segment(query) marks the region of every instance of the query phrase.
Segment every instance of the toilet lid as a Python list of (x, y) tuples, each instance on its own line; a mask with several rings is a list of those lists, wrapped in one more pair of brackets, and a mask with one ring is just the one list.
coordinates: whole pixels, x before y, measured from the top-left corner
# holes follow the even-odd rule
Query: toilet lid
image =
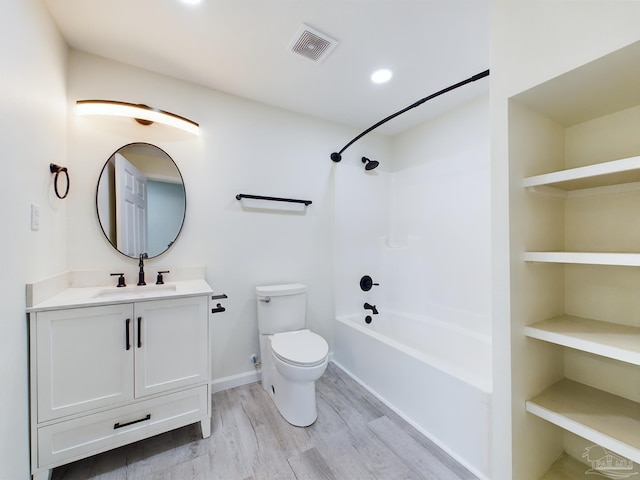
[(326, 340), (319, 335), (305, 329), (305, 330), (281, 333), (273, 335), (271, 342), (272, 352), (283, 361), (294, 365), (305, 366), (313, 366), (322, 363), (325, 359), (328, 353), (329, 348)]

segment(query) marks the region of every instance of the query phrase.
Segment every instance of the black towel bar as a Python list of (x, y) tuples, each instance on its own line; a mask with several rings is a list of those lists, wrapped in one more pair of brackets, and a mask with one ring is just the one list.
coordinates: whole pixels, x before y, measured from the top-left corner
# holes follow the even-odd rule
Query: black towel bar
[(245, 194), (237, 194), (236, 197), (237, 200), (241, 200), (243, 198), (256, 199), (274, 201), (294, 203), (302, 203), (306, 206), (310, 205), (313, 202), (309, 200), (294, 199), (275, 197), (255, 195)]

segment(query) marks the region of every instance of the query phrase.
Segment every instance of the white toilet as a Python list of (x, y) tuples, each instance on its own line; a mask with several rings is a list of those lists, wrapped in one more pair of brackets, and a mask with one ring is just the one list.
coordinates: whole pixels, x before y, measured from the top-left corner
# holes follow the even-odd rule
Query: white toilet
[(269, 393), (282, 416), (293, 425), (303, 427), (313, 424), (317, 417), (315, 389), (315, 381), (320, 378), (326, 369), (328, 361), (328, 344), (322, 337), (305, 328), (306, 298), (307, 286), (300, 284), (284, 284), (286, 285), (256, 286), (258, 327), (260, 338), (260, 350), (262, 365), (262, 386)]

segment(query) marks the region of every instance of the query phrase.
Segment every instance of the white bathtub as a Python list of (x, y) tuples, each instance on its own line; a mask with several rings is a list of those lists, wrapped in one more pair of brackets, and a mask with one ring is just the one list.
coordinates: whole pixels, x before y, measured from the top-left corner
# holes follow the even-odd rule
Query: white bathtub
[(365, 315), (338, 317), (335, 331), (333, 357), (334, 362), (454, 458), (480, 478), (490, 479), (491, 437), (491, 342), (489, 337), (454, 327), (429, 318), (391, 312), (382, 312), (373, 316), (372, 324), (365, 324)]

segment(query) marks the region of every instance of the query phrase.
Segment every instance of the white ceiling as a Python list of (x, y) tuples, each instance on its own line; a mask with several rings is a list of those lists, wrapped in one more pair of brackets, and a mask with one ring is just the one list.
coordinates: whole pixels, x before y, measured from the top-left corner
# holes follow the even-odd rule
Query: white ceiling
[[(201, 5), (191, 6), (173, 0), (44, 0), (68, 44), (73, 48), (271, 105), (351, 126), (362, 130), (422, 98), (489, 68), (489, 0), (202, 0)], [(489, 81), (485, 78), (437, 98), (394, 119), (380, 128), (379, 133), (394, 134), (400, 132), (489, 90)], [(337, 40), (339, 44), (323, 62), (316, 63), (288, 50), (291, 40), (303, 23)], [(368, 78), (380, 66), (392, 69), (395, 76), (386, 85), (374, 85)]]

